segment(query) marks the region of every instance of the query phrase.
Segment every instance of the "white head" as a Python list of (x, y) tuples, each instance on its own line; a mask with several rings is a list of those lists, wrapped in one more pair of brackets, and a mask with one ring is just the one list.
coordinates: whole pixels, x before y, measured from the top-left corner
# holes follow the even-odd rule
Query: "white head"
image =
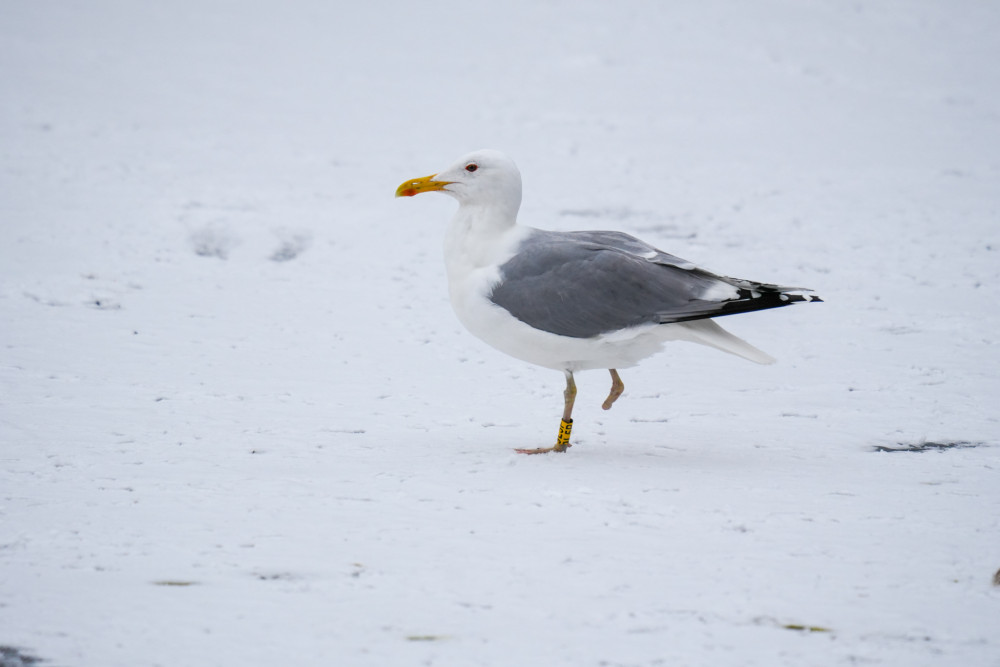
[(520, 206), (522, 189), (520, 173), (515, 163), (503, 153), (488, 148), (467, 154), (443, 171), (433, 175), (407, 181), (397, 188), (396, 196), (410, 196), (429, 191), (441, 191), (455, 198), (462, 207), (486, 207), (513, 220)]

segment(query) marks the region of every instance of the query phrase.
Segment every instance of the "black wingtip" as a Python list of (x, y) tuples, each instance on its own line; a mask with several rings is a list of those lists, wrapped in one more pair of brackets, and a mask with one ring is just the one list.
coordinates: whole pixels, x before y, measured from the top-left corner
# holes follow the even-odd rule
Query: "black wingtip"
[(678, 317), (662, 317), (659, 323), (671, 323), (726, 316), (789, 306), (801, 303), (816, 302), (823, 302), (821, 298), (816, 295), (792, 293), (784, 290), (800, 290), (804, 292), (804, 288), (783, 288), (775, 286), (756, 284), (753, 289), (741, 288), (739, 299), (718, 303), (712, 303), (706, 308), (700, 312)]
[[(763, 299), (771, 300), (777, 298), (786, 305), (797, 303), (820, 302), (824, 301), (817, 295), (792, 293), (786, 288), (778, 288), (766, 291), (752, 298), (751, 302), (757, 301)], [(797, 291), (807, 291), (801, 288), (792, 288)]]

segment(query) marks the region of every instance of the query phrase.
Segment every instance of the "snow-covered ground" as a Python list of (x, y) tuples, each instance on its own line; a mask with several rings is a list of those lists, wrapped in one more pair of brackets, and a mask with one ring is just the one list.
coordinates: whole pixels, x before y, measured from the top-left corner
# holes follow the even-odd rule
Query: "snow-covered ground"
[[(168, 2), (7, 0), (0, 25), (0, 623), (0, 665), (31, 655), (63, 667), (289, 665), (538, 665), (547, 666), (1000, 665), (1000, 481), (1000, 4), (973, 0), (606, 2)], [(395, 201), (394, 187), (480, 147), (500, 148), (519, 161), (526, 185), (521, 221), (544, 228), (619, 228), (720, 273), (815, 288), (826, 303), (727, 318), (726, 327), (781, 359), (768, 368), (683, 343), (623, 374), (627, 395), (605, 414), (606, 372), (580, 373), (573, 449), (565, 455), (519, 457), (512, 449), (552, 444), (561, 408), (562, 376), (504, 357), (462, 331), (448, 305), (439, 240), (455, 203), (437, 195)]]

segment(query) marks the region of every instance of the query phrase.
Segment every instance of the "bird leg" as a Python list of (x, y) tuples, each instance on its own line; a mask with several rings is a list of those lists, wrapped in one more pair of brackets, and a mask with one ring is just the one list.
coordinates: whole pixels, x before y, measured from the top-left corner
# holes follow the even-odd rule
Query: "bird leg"
[(624, 385), (616, 369), (609, 369), (612, 379), (612, 386), (609, 395), (601, 407), (605, 410), (609, 410), (618, 398), (620, 397), (624, 390)]
[(560, 426), (556, 445), (547, 448), (517, 449), (517, 453), (528, 454), (538, 454), (552, 452), (564, 452), (571, 446), (570, 437), (572, 426), (572, 413), (577, 391), (572, 371), (565, 371), (566, 379), (566, 388), (564, 392), (564, 410)]

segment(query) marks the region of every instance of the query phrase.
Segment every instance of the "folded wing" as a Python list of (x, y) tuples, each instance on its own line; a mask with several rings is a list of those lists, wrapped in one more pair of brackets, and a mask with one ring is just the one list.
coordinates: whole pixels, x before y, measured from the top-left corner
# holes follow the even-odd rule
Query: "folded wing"
[(804, 294), (805, 290), (719, 276), (657, 249), (627, 234), (616, 232), (575, 232), (565, 233), (536, 230), (522, 242), (517, 254), (501, 266), (501, 276), (490, 297), (493, 302), (532, 327), (568, 337), (587, 338), (643, 324), (664, 324), (710, 318), (790, 305), (797, 302), (820, 301), (818, 297)]

